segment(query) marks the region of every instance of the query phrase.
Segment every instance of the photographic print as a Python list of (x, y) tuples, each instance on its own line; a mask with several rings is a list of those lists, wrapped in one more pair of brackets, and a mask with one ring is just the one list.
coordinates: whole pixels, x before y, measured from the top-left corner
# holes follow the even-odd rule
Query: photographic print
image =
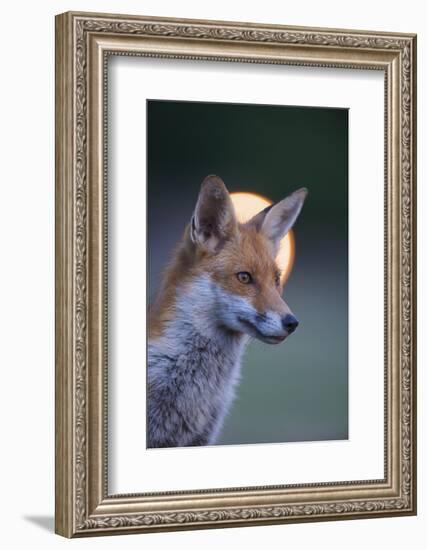
[(147, 448), (337, 440), (348, 439), (348, 109), (147, 100), (148, 333), (147, 408)]
[(416, 514), (416, 34), (72, 12), (56, 16), (56, 254), (55, 531), (63, 536), (74, 537), (410, 515)]

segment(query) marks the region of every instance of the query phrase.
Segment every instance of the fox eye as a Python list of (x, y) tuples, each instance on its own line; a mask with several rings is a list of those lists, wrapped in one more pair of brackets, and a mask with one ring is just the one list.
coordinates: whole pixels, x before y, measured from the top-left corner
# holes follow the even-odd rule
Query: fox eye
[(252, 277), (250, 273), (248, 272), (238, 272), (236, 275), (240, 283), (244, 284), (248, 284), (252, 282)]
[(280, 285), (280, 275), (278, 274), (276, 274), (274, 278), (275, 285), (278, 286)]

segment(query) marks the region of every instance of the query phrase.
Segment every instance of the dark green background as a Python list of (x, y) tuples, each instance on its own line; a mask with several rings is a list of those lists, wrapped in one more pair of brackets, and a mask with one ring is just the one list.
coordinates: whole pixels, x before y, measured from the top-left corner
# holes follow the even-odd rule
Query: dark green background
[(218, 443), (225, 444), (346, 439), (348, 435), (348, 155), (348, 110), (342, 109), (164, 101), (147, 101), (148, 182), (148, 239), (149, 297), (150, 302), (158, 286), (160, 274), (193, 211), (202, 179), (209, 174), (218, 174), (231, 192), (241, 191), (256, 192), (276, 202), (299, 187), (308, 187), (309, 194), (300, 217), (295, 226), (296, 258), (294, 267), (283, 296), (301, 323), (298, 329), (283, 345), (271, 346), (255, 341), (248, 347), (243, 363), (242, 378), (234, 404)]

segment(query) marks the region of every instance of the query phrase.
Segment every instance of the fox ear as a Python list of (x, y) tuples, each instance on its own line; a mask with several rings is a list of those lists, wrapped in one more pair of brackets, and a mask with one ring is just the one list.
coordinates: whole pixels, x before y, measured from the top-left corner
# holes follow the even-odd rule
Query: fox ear
[(191, 237), (194, 243), (211, 252), (216, 252), (221, 246), (226, 241), (232, 237), (236, 230), (237, 224), (234, 208), (229, 193), (222, 180), (216, 176), (212, 175), (206, 177), (201, 186), (194, 214), (191, 223)]
[(251, 222), (257, 226), (258, 230), (262, 232), (272, 244), (274, 249), (274, 253), (277, 253), (281, 239), (285, 236), (292, 227), (299, 215), (308, 192), (306, 188), (301, 188), (290, 195), (278, 203), (272, 206), (267, 208), (254, 217)]

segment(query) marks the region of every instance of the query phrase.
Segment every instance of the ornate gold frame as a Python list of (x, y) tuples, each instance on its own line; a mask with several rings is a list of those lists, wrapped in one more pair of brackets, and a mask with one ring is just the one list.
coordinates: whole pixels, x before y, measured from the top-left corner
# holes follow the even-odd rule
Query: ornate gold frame
[[(56, 512), (56, 532), (66, 537), (139, 532), (416, 514), (416, 396), (415, 377), (416, 243), (415, 192), (416, 36), (409, 34), (339, 30), (83, 13), (66, 13), (56, 17)], [(106, 57), (113, 54), (255, 63), (290, 64), (326, 67), (364, 68), (385, 71), (386, 261), (385, 468), (385, 479), (359, 482), (332, 483), (134, 495), (108, 495), (106, 475), (106, 330), (104, 270), (106, 260), (105, 239), (105, 177)]]

